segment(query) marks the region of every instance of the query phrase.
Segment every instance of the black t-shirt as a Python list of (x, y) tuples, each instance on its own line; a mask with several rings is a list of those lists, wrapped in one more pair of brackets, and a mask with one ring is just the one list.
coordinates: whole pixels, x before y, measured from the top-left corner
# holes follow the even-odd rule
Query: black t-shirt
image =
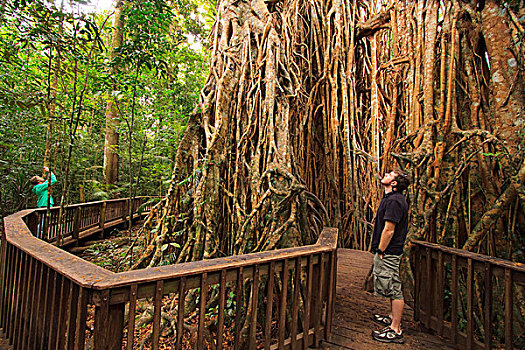
[(401, 192), (395, 192), (395, 191), (384, 195), (377, 212), (374, 225), (374, 229), (371, 248), (372, 252), (375, 252), (378, 248), (383, 230), (385, 226), (385, 221), (389, 221), (396, 224), (394, 234), (388, 246), (384, 252), (386, 254), (397, 255), (401, 255), (403, 250), (408, 228), (408, 204), (404, 196)]

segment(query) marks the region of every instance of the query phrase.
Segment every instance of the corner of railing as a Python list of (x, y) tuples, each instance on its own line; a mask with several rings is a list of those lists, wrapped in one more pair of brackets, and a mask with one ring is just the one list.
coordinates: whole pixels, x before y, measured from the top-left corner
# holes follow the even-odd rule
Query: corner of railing
[(316, 243), (316, 245), (326, 246), (335, 249), (337, 248), (338, 234), (338, 229), (333, 227), (325, 227), (321, 233)]

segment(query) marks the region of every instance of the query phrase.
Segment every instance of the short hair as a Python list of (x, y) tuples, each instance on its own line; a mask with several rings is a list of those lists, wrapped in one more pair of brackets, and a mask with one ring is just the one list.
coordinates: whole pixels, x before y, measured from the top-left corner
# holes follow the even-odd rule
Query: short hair
[(398, 184), (394, 187), (397, 191), (402, 192), (407, 189), (411, 182), (410, 176), (406, 172), (401, 169), (395, 169), (394, 171), (397, 175), (395, 179), (396, 183)]
[(36, 176), (31, 177), (30, 182), (34, 185), (38, 184), (40, 181), (40, 177), (35, 175)]

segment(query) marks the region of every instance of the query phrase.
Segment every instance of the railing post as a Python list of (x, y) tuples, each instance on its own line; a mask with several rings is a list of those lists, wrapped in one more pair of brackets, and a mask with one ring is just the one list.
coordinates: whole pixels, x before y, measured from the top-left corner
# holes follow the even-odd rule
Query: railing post
[(127, 199), (128, 213), (128, 223), (127, 228), (130, 229), (132, 225), (133, 221), (134, 211), (134, 200), (130, 198)]
[[(37, 235), (37, 231), (39, 222), (39, 218), (40, 216), (38, 212), (34, 212), (29, 215), (29, 216), (27, 225), (32, 234), (35, 236)], [(43, 227), (41, 229), (43, 232)]]
[(431, 329), (431, 316), (433, 308), (432, 279), (431, 280), (432, 272), (432, 254), (431, 250), (427, 246), (426, 251), (426, 273), (424, 278), (426, 286), (425, 290), (426, 292), (426, 305), (425, 309), (426, 313), (424, 323), (425, 328)]
[(122, 340), (124, 325), (125, 303), (119, 303), (121, 304), (110, 305), (109, 314), (109, 334), (111, 335), (109, 343), (109, 349), (121, 350), (122, 346)]
[[(251, 308), (252, 312), (251, 317), (249, 329), (249, 349), (256, 349), (256, 342), (257, 320), (258, 294), (259, 289), (260, 273), (260, 267), (257, 263), (254, 268), (253, 276), (252, 297), (252, 303)], [(294, 342), (294, 337), (292, 337), (292, 345)], [(293, 325), (292, 327), (292, 334), (293, 332)]]
[(329, 278), (328, 284), (327, 295), (327, 304), (325, 328), (324, 332), (325, 334), (325, 340), (330, 340), (333, 314), (334, 302), (336, 295), (336, 288), (337, 266), (337, 250), (333, 250), (330, 254), (329, 268), (329, 272), (326, 277)]
[(443, 336), (443, 324), (444, 302), (444, 260), (443, 253), (440, 249), (438, 252), (437, 274), (437, 332), (439, 336)]
[(1, 256), (0, 265), (0, 327), (2, 327), (4, 323), (4, 319), (3, 314), (5, 306), (4, 290), (7, 288), (6, 284), (6, 280), (8, 276), (8, 267), (11, 263), (8, 261), (7, 250), (7, 241), (5, 237), (5, 227), (4, 225), (1, 233), (0, 242), (1, 240), (0, 249), (0, 258)]
[(458, 268), (457, 255), (452, 255), (451, 272), (451, 299), (452, 297), (451, 306), (451, 342), (456, 345), (457, 339), (457, 334), (458, 318), (457, 314), (458, 304)]
[(415, 270), (414, 275), (414, 320), (419, 321), (420, 319), (420, 312), (421, 304), (420, 300), (421, 288), (420, 286), (421, 282), (421, 276), (420, 278), (421, 270), (421, 259), (420, 248), (416, 243), (413, 253), (413, 257), (415, 262), (414, 267)]
[(512, 270), (508, 268), (505, 268), (505, 312), (505, 350), (513, 350), (513, 279)]
[[(240, 266), (237, 272), (237, 282), (235, 295), (236, 301), (236, 314), (235, 318), (234, 345), (234, 350), (240, 349), (240, 344), (242, 340), (240, 339), (241, 327), (241, 313), (244, 297), (243, 291), (244, 289), (244, 283), (243, 268), (244, 267)], [(285, 288), (282, 289), (285, 290)]]
[(485, 288), (484, 321), (485, 349), (490, 350), (492, 347), (492, 267), (490, 263), (486, 261), (485, 266)]
[(313, 300), (315, 300), (315, 304), (313, 313), (314, 329), (314, 347), (319, 347), (322, 339), (321, 330), (321, 322), (323, 305), (325, 292), (324, 289), (326, 281), (325, 276), (326, 271), (325, 270), (326, 260), (325, 253), (321, 253), (319, 257), (318, 272), (316, 275), (317, 278), (318, 276), (319, 286), (317, 293), (317, 297)]
[(100, 234), (101, 238), (104, 238), (104, 229), (106, 213), (106, 204), (105, 200), (102, 204), (100, 211), (100, 216), (99, 214), (100, 219), (99, 221), (101, 232)]
[(122, 336), (124, 325), (124, 319), (125, 303), (110, 305), (110, 290), (104, 290), (94, 295), (95, 303), (95, 322), (94, 345), (94, 349), (120, 350), (122, 346)]
[(474, 271), (473, 260), (470, 258), (468, 258), (467, 263), (467, 326), (466, 333), (467, 337), (466, 342), (466, 349), (469, 350), (473, 349), (474, 335), (474, 329), (473, 304), (473, 300), (474, 296), (473, 293)]
[[(310, 328), (310, 318), (312, 301), (312, 290), (313, 290), (312, 286), (314, 266), (313, 265), (314, 255), (310, 254), (307, 260), (307, 269), (306, 292), (306, 300), (304, 309), (303, 328), (303, 350), (309, 349), (310, 343), (310, 338), (309, 334)], [(269, 294), (268, 298), (270, 307), (269, 312), (270, 316), (268, 316), (268, 310), (267, 313), (266, 321), (267, 323), (267, 338), (266, 343), (269, 343), (269, 338), (271, 330), (271, 308), (272, 304), (273, 294)], [(271, 280), (272, 293), (273, 291), (273, 264), (270, 269), (271, 275)], [(270, 349), (269, 344), (265, 349)], [(269, 288), (270, 290), (270, 283)]]
[(76, 241), (77, 246), (78, 244), (80, 227), (81, 215), (81, 207), (79, 206), (75, 208), (74, 218), (72, 235), (73, 239), (77, 240)]
[(128, 215), (129, 209), (129, 204), (130, 200), (128, 197), (123, 203), (122, 215), (122, 219), (125, 224), (127, 220), (126, 219)]

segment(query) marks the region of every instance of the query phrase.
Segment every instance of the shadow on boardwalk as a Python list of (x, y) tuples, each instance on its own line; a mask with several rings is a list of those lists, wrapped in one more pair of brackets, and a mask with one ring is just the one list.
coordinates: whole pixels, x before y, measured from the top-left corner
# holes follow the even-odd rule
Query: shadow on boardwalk
[(373, 261), (373, 255), (367, 252), (345, 249), (338, 249), (338, 267), (337, 286), (331, 343), (323, 343), (323, 349), (353, 349), (358, 350), (381, 349), (453, 349), (446, 345), (443, 339), (422, 331), (417, 323), (413, 319), (413, 311), (407, 304), (405, 308), (402, 322), (404, 326), (405, 344), (385, 344), (374, 341), (371, 337), (372, 330), (383, 328), (371, 320), (374, 313), (388, 314), (389, 310), (387, 300), (376, 296), (363, 290), (364, 281)]

